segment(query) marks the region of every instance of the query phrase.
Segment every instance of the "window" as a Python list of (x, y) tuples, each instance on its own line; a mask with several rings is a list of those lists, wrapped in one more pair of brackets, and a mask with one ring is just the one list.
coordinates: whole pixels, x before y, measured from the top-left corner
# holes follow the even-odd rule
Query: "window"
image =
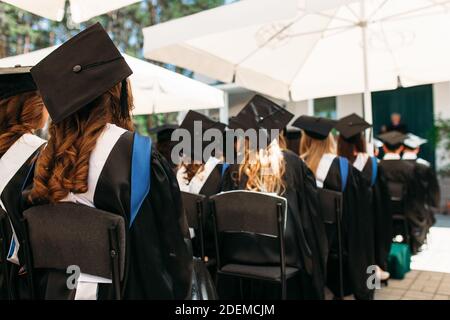
[(336, 97), (325, 97), (327, 98), (322, 98), (314, 99), (314, 116), (328, 118), (333, 119), (337, 119)]

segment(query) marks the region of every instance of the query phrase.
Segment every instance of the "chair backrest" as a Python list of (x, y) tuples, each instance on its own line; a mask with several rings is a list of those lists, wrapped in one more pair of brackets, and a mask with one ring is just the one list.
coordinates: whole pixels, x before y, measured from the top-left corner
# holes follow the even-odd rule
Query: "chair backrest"
[(39, 268), (65, 270), (71, 265), (78, 265), (81, 272), (106, 278), (112, 278), (111, 252), (110, 254), (111, 229), (117, 230), (117, 239), (119, 250), (119, 263), (120, 279), (123, 280), (125, 267), (126, 241), (126, 234), (125, 221), (121, 216), (79, 204), (61, 202), (61, 203), (33, 207), (25, 211), (24, 216), (28, 231), (28, 239), (31, 251), (33, 268)]
[[(203, 195), (186, 192), (181, 192), (183, 204), (185, 212), (187, 218), (188, 226), (191, 228), (198, 229), (201, 225), (202, 221), (200, 221), (199, 211), (200, 209), (202, 213), (206, 212), (206, 197)], [(205, 217), (202, 218), (205, 219)]]
[(403, 183), (390, 181), (388, 183), (388, 189), (390, 197), (392, 213), (395, 214), (404, 214), (404, 213), (405, 207), (404, 209), (406, 190), (405, 186)]
[(245, 232), (277, 237), (279, 236), (278, 221), (278, 213), (281, 208), (283, 229), (286, 225), (287, 203), (286, 199), (275, 195), (258, 192), (246, 191), (228, 191), (211, 197), (214, 207), (217, 230), (219, 232)]
[(342, 209), (343, 199), (342, 201), (343, 193), (325, 189), (320, 188), (322, 189), (318, 189), (319, 203), (320, 207), (324, 220), (325, 224), (336, 224), (337, 220), (342, 218)]

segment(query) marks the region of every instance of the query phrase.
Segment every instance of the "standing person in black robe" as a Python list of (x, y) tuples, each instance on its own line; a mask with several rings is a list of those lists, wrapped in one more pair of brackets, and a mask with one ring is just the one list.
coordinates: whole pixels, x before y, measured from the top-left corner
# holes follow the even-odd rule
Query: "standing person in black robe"
[(404, 147), (402, 158), (404, 160), (416, 163), (416, 173), (419, 178), (421, 192), (418, 194), (425, 199), (423, 199), (425, 214), (427, 218), (427, 227), (423, 231), (426, 235), (428, 232), (430, 227), (435, 224), (434, 210), (440, 206), (440, 187), (434, 170), (428, 161), (418, 157), (420, 151), (420, 147), (427, 142), (427, 140), (409, 133), (403, 143)]
[[(424, 197), (420, 195), (420, 186), (419, 178), (417, 174), (417, 163), (415, 162), (401, 160), (401, 154), (404, 149), (403, 145), (406, 135), (396, 131), (392, 131), (381, 135), (377, 137), (385, 143), (383, 147), (385, 154), (379, 165), (383, 170), (388, 184), (401, 184), (404, 189), (404, 214), (407, 219), (411, 250), (413, 254), (417, 253), (425, 238), (422, 231), (426, 228), (427, 222), (426, 214), (424, 212)], [(394, 222), (394, 228), (396, 227)]]
[[(66, 202), (77, 203), (96, 208), (122, 216), (128, 229), (124, 299), (184, 299), (190, 295), (192, 268), (192, 256), (184, 240), (189, 237), (182, 206), (180, 193), (176, 179), (167, 161), (152, 147), (151, 140), (132, 132), (131, 110), (132, 96), (127, 78), (133, 73), (101, 25), (97, 23), (83, 31), (59, 47), (33, 68), (31, 72), (52, 119), (49, 129), (50, 138), (47, 146), (38, 157), (32, 189), (26, 196), (32, 205)], [(37, 283), (38, 297), (49, 299), (67, 298), (68, 290), (64, 283), (55, 283), (53, 275), (66, 270), (46, 270)], [(88, 293), (88, 298), (109, 298), (110, 286), (92, 280), (83, 284), (89, 292), (76, 292), (75, 299), (86, 299), (83, 293)]]
[(155, 127), (149, 130), (149, 134), (156, 134), (156, 139), (155, 146), (159, 153), (164, 157), (174, 170), (176, 169), (176, 165), (173, 161), (171, 155), (172, 150), (174, 146), (174, 142), (171, 140), (171, 136), (174, 130), (175, 130), (180, 126), (173, 124), (166, 124), (161, 126)]
[[(19, 243), (23, 238), (23, 231), (20, 221), (22, 217), (23, 205), (21, 193), (28, 180), (31, 171), (36, 157), (45, 142), (33, 134), (33, 132), (44, 127), (48, 117), (45, 107), (34, 82), (29, 72), (30, 67), (15, 67), (11, 68), (0, 68), (0, 210), (7, 214), (8, 221), (3, 236), (9, 252), (1, 252), (2, 258), (8, 259), (6, 275), (0, 269), (0, 299), (19, 298), (21, 285), (25, 284), (24, 277), (25, 271)], [(5, 276), (10, 279), (10, 288), (12, 296), (8, 296)]]
[[(324, 299), (327, 247), (326, 235), (321, 214), (318, 208), (318, 197), (313, 174), (299, 157), (290, 151), (282, 149), (276, 135), (270, 135), (265, 143), (261, 144), (262, 140), (258, 140), (258, 145), (254, 146), (245, 139), (237, 140), (242, 146), (245, 161), (240, 164), (232, 164), (225, 174), (223, 191), (234, 190), (247, 190), (277, 194), (287, 199), (286, 251), (286, 258), (287, 264), (300, 269), (300, 275), (287, 282), (287, 299)], [(246, 130), (253, 129), (263, 133), (274, 129), (281, 131), (291, 119), (293, 115), (273, 102), (256, 94), (238, 115), (230, 120), (229, 128)], [(234, 235), (235, 241), (248, 246), (248, 251), (236, 252), (236, 256), (247, 257), (252, 263), (251, 248), (264, 246), (268, 256), (272, 257), (272, 264), (279, 264), (278, 255), (272, 252), (270, 247), (257, 236), (245, 234)], [(279, 286), (270, 285), (253, 280), (246, 288), (245, 297), (279, 299)], [(223, 291), (220, 285), (228, 285), (229, 291), (239, 291), (239, 285), (227, 279), (219, 283), (219, 296)], [(235, 298), (239, 295), (221, 295), (225, 298)]]
[(375, 262), (377, 266), (377, 277), (383, 281), (389, 279), (389, 273), (383, 270), (387, 270), (387, 260), (390, 250), (392, 239), (392, 214), (390, 208), (390, 199), (386, 179), (384, 175), (383, 169), (378, 166), (378, 158), (369, 155), (366, 151), (367, 145), (363, 132), (372, 126), (356, 114), (352, 114), (339, 120), (335, 128), (339, 131), (338, 146), (338, 155), (347, 158), (354, 167), (362, 173), (363, 177), (366, 181), (370, 198), (369, 205), (369, 209), (372, 213), (372, 221), (368, 221), (369, 226), (374, 238)]
[[(344, 285), (343, 292), (345, 296), (353, 294), (356, 299), (368, 300), (373, 298), (373, 290), (367, 287), (368, 272), (368, 267), (374, 264), (373, 257), (373, 239), (370, 235), (371, 226), (366, 222), (370, 220), (370, 213), (367, 209), (368, 194), (366, 184), (360, 172), (351, 165), (346, 158), (336, 156), (336, 144), (331, 131), (337, 123), (329, 119), (306, 116), (301, 116), (292, 125), (303, 130), (300, 148), (300, 155), (314, 174), (318, 187), (343, 193), (342, 232), (342, 239), (344, 255)], [(328, 258), (328, 268), (327, 285), (335, 296), (339, 296), (338, 262), (335, 254), (330, 254)], [(329, 231), (330, 253), (336, 253), (338, 249), (336, 233)], [(334, 232), (336, 226), (332, 226)]]
[(391, 116), (391, 122), (386, 128), (386, 132), (396, 131), (405, 134), (408, 132), (408, 129), (406, 124), (402, 122), (402, 117), (400, 113), (392, 113)]

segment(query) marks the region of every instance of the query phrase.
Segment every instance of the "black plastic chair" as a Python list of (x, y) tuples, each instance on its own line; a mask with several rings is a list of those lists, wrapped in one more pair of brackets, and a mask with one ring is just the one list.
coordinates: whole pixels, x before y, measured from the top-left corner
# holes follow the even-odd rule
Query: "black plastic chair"
[[(241, 279), (244, 278), (271, 282), (280, 283), (281, 287), (281, 298), (286, 300), (286, 285), (287, 279), (291, 278), (297, 274), (299, 270), (296, 268), (286, 266), (285, 232), (287, 212), (287, 203), (286, 199), (281, 197), (257, 192), (245, 191), (228, 191), (211, 197), (215, 230), (215, 242), (217, 254), (217, 275), (224, 275), (236, 277)], [(278, 242), (279, 256), (279, 265), (261, 265), (243, 264), (232, 261), (224, 263), (222, 262), (221, 247), (225, 244), (222, 235), (229, 232), (234, 233), (250, 233), (268, 237)], [(255, 251), (260, 248), (254, 248)]]
[[(334, 226), (335, 227), (337, 242), (338, 251), (337, 254), (338, 262), (339, 290), (338, 299), (343, 299), (344, 295), (344, 287), (343, 264), (343, 253), (342, 230), (342, 213), (343, 197), (342, 193), (330, 190), (324, 189), (318, 189), (319, 201), (321, 211), (326, 225)], [(330, 249), (334, 238), (331, 234), (327, 234)]]
[(206, 198), (204, 195), (190, 193), (188, 192), (181, 192), (183, 204), (189, 228), (191, 228), (194, 230), (196, 237), (198, 234), (198, 239), (195, 243), (199, 245), (199, 248), (193, 248), (195, 252), (200, 252), (200, 257), (204, 262), (205, 258), (204, 225), (205, 218), (204, 214), (207, 205)]
[[(410, 234), (408, 221), (406, 217), (406, 205), (405, 201), (406, 193), (406, 189), (404, 184), (396, 182), (388, 182), (388, 187), (390, 198), (391, 205), (392, 215), (394, 226), (400, 226), (400, 234), (403, 236), (404, 240), (403, 242), (410, 245)], [(398, 235), (398, 228), (393, 227), (393, 238)]]
[(97, 209), (73, 203), (59, 203), (55, 205), (36, 206), (24, 211), (25, 238), (23, 244), (27, 267), (31, 299), (35, 297), (33, 274), (34, 269), (41, 269), (66, 271), (68, 266), (75, 265), (79, 267), (81, 272), (105, 278), (112, 278), (113, 299), (120, 300), (123, 294), (123, 283), (125, 271), (126, 246), (127, 230), (123, 217)]
[(4, 282), (3, 284), (5, 291), (1, 294), (6, 294), (7, 299), (10, 300), (12, 299), (12, 291), (10, 283), (10, 277), (9, 268), (7, 260), (10, 239), (7, 231), (9, 227), (7, 227), (9, 222), (7, 214), (4, 210), (0, 208), (0, 274), (2, 277)]

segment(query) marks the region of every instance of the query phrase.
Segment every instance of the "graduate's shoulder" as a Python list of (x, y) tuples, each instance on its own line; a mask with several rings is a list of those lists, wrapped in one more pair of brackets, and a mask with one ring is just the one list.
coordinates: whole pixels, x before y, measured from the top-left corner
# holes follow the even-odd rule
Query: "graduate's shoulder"
[(396, 168), (403, 169), (413, 169), (415, 166), (416, 161), (405, 160), (400, 159), (396, 160), (382, 160), (379, 162), (379, 166), (382, 167), (384, 167), (385, 169), (392, 168), (398, 169)]
[(420, 166), (427, 167), (425, 168), (430, 168), (431, 166), (430, 162), (427, 161), (427, 160), (420, 158), (419, 157), (416, 161), (416, 163)]
[(285, 161), (287, 165), (300, 166), (302, 166), (301, 167), (305, 165), (304, 161), (299, 157), (299, 155), (290, 150), (283, 150), (283, 156)]

